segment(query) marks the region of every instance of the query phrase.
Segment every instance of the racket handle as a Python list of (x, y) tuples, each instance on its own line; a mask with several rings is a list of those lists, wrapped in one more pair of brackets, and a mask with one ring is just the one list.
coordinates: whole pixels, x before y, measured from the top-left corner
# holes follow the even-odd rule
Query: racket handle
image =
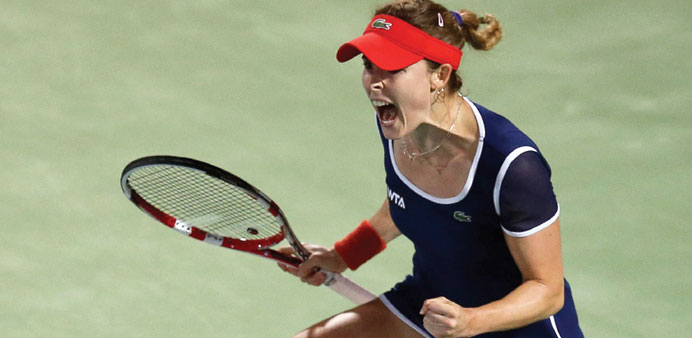
[(366, 303), (378, 297), (377, 296), (361, 286), (347, 278), (339, 274), (323, 271), (328, 276), (324, 284), (331, 288), (334, 291), (358, 305)]

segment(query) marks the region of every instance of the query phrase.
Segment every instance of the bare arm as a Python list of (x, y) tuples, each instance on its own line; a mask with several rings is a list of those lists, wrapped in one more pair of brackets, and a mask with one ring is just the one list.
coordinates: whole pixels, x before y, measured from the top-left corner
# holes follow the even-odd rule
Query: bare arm
[(389, 202), (386, 198), (384, 202), (378, 210), (369, 220), (370, 223), (377, 232), (382, 239), (387, 243), (401, 234), (398, 229), (395, 225), (391, 217), (389, 209)]
[(533, 235), (521, 238), (504, 235), (509, 249), (522, 275), (523, 280), (522, 284), (502, 299), (476, 308), (464, 308), (443, 298), (428, 299), (420, 312), (426, 316), (424, 322), (427, 328), (437, 337), (468, 337), (486, 332), (506, 330), (525, 326), (534, 322), (547, 318), (561, 309), (564, 301), (564, 283), (561, 254), (559, 218), (552, 225)]
[(476, 318), (480, 328), (485, 327), (494, 331), (521, 327), (546, 318), (560, 310), (563, 306), (564, 296), (564, 283), (561, 250), (559, 219), (549, 227), (531, 236), (520, 238), (504, 235), (509, 249), (523, 277), (523, 283), (516, 289), (501, 300), (476, 309)]
[[(312, 285), (320, 285), (324, 282), (325, 278), (324, 274), (319, 273), (315, 273), (317, 267), (330, 271), (340, 273), (344, 272), (347, 268), (346, 264), (336, 252), (333, 247), (326, 247), (317, 245), (305, 244), (305, 246), (312, 254), (309, 259), (302, 264), (297, 270), (293, 268), (279, 264), (282, 270), (297, 275), (303, 281)], [(369, 220), (370, 224), (384, 241), (388, 242), (395, 238), (401, 234), (392, 219), (389, 210), (389, 202), (386, 198), (384, 202), (377, 211)], [(286, 254), (292, 254), (293, 250), (289, 247), (285, 247), (278, 250)]]

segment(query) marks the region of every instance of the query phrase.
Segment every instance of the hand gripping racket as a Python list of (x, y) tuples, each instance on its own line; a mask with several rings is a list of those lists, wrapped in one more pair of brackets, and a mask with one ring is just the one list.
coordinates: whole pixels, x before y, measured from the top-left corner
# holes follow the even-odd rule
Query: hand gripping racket
[[(130, 163), (124, 168), (121, 178), (122, 189), (127, 198), (142, 210), (165, 225), (189, 237), (211, 244), (253, 254), (295, 267), (311, 255), (297, 239), (281, 209), (265, 194), (242, 179), (224, 170), (203, 162), (187, 158), (168, 156), (151, 156), (138, 159)], [(361, 304), (376, 298), (376, 296), (342, 275), (325, 271), (321, 271), (327, 275), (326, 285), (336, 292), (357, 304)], [(301, 259), (288, 256), (269, 248), (285, 238)]]

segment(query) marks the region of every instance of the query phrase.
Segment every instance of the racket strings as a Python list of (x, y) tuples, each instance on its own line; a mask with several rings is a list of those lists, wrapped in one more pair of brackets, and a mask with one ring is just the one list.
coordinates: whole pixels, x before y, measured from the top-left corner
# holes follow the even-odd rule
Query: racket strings
[[(183, 174), (182, 176), (166, 175), (165, 180), (174, 188), (167, 192), (164, 197), (169, 200), (173, 197), (177, 199), (177, 203), (171, 204), (170, 213), (177, 215), (189, 214), (185, 217), (175, 217), (185, 221), (189, 224), (211, 233), (225, 237), (246, 238), (256, 236), (260, 237), (273, 235), (277, 231), (267, 231), (266, 227), (259, 225), (258, 219), (262, 219), (266, 211), (262, 208), (247, 208), (248, 203), (255, 203), (252, 199), (238, 189), (228, 189), (232, 187), (223, 182), (198, 172), (186, 170), (174, 174)], [(239, 201), (245, 203), (245, 207), (234, 209), (233, 213), (224, 212), (220, 213), (226, 206), (235, 204)], [(257, 236), (247, 230), (253, 231), (257, 230)], [(193, 213), (189, 213), (192, 206), (195, 209)], [(229, 223), (236, 226), (229, 227)], [(207, 193), (214, 190), (213, 194)], [(195, 182), (191, 186), (189, 182)], [(223, 217), (224, 222), (220, 222)], [(177, 169), (181, 168), (171, 167)]]
[(245, 190), (197, 170), (170, 165), (156, 165), (142, 168), (132, 173), (128, 179), (128, 184), (145, 200), (160, 210), (188, 224), (215, 235), (240, 239), (260, 239), (273, 236), (280, 232), (281, 228), (276, 219), (264, 206), (251, 197)]

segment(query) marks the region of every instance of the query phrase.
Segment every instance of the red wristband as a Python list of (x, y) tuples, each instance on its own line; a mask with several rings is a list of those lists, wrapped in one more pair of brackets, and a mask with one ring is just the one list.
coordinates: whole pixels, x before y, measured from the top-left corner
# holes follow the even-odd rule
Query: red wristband
[(354, 270), (367, 261), (386, 248), (386, 244), (369, 222), (368, 220), (364, 220), (357, 228), (343, 239), (335, 243), (334, 249), (350, 269)]

